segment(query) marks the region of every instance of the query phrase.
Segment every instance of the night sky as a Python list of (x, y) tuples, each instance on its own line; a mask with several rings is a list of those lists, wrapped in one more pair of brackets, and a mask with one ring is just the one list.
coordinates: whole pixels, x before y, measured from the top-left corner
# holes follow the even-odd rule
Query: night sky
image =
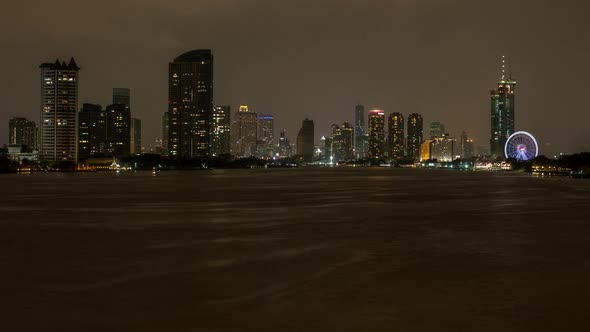
[(489, 91), (495, 87), (500, 75), (500, 59), (503, 54), (509, 57), (514, 77), (517, 81), (516, 129), (531, 131), (539, 141), (542, 155), (590, 150), (588, 97), (590, 70), (590, 3), (584, 0), (566, 1), (523, 0), (519, 1), (439, 0), (326, 1), (314, 0), (286, 1), (270, 0), (152, 1), (76, 1), (55, 0), (48, 2), (13, 2), (4, 4), (0, 16), (0, 60), (3, 64), (3, 78), (0, 91), (0, 144), (8, 142), (8, 118), (23, 115), (39, 122), (39, 63), (74, 57), (80, 67), (80, 103), (110, 104), (112, 87), (132, 88), (132, 115), (143, 120), (143, 146), (160, 136), (161, 116), (167, 109), (167, 64), (182, 52), (209, 47), (215, 55), (215, 104), (231, 105), (234, 112), (241, 103), (247, 103), (253, 111), (275, 115), (275, 135), (284, 127), (293, 141), (303, 118), (308, 117), (316, 123), (316, 140), (328, 133), (331, 123), (352, 122), (356, 103), (390, 112), (420, 113), (424, 116), (426, 137), (429, 121), (440, 120), (455, 138), (464, 129), (474, 136), (477, 146), (489, 147)]

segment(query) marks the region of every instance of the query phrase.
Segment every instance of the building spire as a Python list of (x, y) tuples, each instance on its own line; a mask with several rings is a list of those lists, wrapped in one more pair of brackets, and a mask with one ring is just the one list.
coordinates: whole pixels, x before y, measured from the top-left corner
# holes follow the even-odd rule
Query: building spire
[(505, 79), (505, 72), (506, 62), (505, 57), (506, 56), (502, 55), (502, 66), (501, 70), (502, 70), (501, 80), (504, 81)]

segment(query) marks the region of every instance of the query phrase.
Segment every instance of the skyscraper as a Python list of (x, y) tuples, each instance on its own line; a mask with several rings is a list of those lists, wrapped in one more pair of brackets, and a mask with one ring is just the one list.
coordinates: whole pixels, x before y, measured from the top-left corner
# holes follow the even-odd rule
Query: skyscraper
[(215, 106), (213, 110), (212, 125), (211, 148), (211, 156), (217, 156), (230, 153), (230, 131), (231, 121), (230, 114), (231, 110), (230, 106)]
[(369, 156), (373, 159), (380, 159), (384, 157), (385, 130), (384, 132), (385, 121), (384, 110), (371, 110), (369, 113), (369, 147), (368, 152)]
[(285, 130), (280, 131), (279, 142), (279, 155), (281, 158), (290, 157), (291, 155), (291, 146)]
[(355, 135), (354, 148), (356, 157), (360, 159), (366, 157), (367, 152), (368, 148), (368, 143), (367, 132), (365, 124), (365, 109), (363, 105), (357, 105), (355, 108), (355, 124), (354, 131)]
[(354, 140), (354, 130), (352, 126), (347, 121), (340, 125), (332, 124), (332, 133), (331, 137), (329, 141), (331, 144), (331, 150), (330, 150), (332, 157), (331, 161), (336, 162), (341, 162), (348, 161), (354, 158), (354, 150), (353, 146)]
[(312, 161), (314, 154), (314, 125), (313, 120), (306, 119), (302, 121), (302, 126), (298, 133), (297, 140), (297, 154), (303, 156), (304, 161)]
[(515, 114), (515, 91), (516, 81), (512, 80), (510, 72), (506, 78), (505, 59), (506, 58), (502, 57), (502, 74), (496, 90), (491, 90), (491, 127), (490, 150), (492, 156), (503, 156), (505, 143), (514, 131), (515, 123), (514, 124)]
[(390, 158), (394, 159), (398, 159), (404, 157), (405, 146), (404, 143), (404, 116), (400, 113), (391, 113), (388, 120), (389, 144), (389, 154)]
[(423, 140), (423, 120), (421, 115), (417, 113), (413, 113), (408, 117), (407, 140), (407, 157), (416, 160), (420, 160), (420, 147)]
[(124, 104), (131, 108), (130, 101), (130, 89), (126, 88), (113, 88), (113, 91), (112, 104)]
[(106, 147), (106, 112), (102, 109), (101, 105), (84, 103), (79, 113), (78, 140), (78, 158), (84, 160), (99, 154), (103, 154), (107, 152)]
[(25, 118), (19, 117), (14, 117), (9, 120), (9, 145), (21, 145), (25, 151), (31, 151), (37, 149), (37, 128), (36, 123)]
[(41, 73), (41, 103), (40, 146), (42, 159), (53, 161), (77, 161), (77, 152), (78, 140), (77, 136), (78, 98), (78, 74), (79, 68), (72, 57), (68, 65), (58, 60), (54, 63), (44, 63), (40, 65)]
[(259, 148), (260, 152), (259, 155), (265, 158), (272, 157), (274, 154), (275, 147), (274, 138), (274, 117), (271, 115), (263, 115), (261, 114), (258, 119), (259, 121), (259, 136), (260, 144)]
[(106, 146), (107, 152), (117, 157), (124, 157), (129, 155), (131, 150), (130, 144), (131, 132), (130, 130), (131, 124), (130, 108), (125, 104), (113, 104), (106, 107)]
[(466, 131), (462, 131), (460, 145), (460, 152), (461, 158), (467, 158), (465, 159), (472, 158), (474, 155), (474, 143), (473, 139), (470, 139), (467, 134)]
[(195, 50), (183, 54), (174, 59), (169, 65), (169, 104), (168, 108), (169, 116), (169, 134), (168, 149), (169, 155), (176, 157), (189, 158), (205, 157), (209, 156), (209, 151), (213, 102), (213, 56), (210, 50)]
[(130, 123), (130, 153), (133, 154), (141, 154), (142, 152), (141, 137), (141, 120), (136, 118), (131, 118)]
[(445, 133), (445, 131), (444, 124), (438, 121), (432, 121), (430, 125), (430, 139), (434, 139), (443, 137)]
[(254, 112), (250, 112), (248, 105), (241, 105), (237, 114), (236, 129), (236, 148), (237, 152), (234, 152), (237, 157), (251, 157), (256, 155), (257, 147), (258, 115)]

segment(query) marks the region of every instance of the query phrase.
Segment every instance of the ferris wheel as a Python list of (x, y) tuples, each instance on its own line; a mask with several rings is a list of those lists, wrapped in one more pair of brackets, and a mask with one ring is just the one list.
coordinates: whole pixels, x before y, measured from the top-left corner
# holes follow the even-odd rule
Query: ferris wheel
[(519, 161), (527, 161), (537, 157), (538, 153), (538, 145), (534, 137), (530, 133), (523, 131), (519, 131), (512, 134), (508, 139), (505, 145), (505, 158), (514, 158)]

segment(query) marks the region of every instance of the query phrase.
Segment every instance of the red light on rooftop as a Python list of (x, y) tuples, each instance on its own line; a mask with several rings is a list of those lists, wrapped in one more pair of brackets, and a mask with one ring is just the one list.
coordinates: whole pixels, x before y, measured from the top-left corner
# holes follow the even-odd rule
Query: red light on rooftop
[(382, 110), (371, 110), (370, 113), (370, 115), (384, 115), (384, 111)]

